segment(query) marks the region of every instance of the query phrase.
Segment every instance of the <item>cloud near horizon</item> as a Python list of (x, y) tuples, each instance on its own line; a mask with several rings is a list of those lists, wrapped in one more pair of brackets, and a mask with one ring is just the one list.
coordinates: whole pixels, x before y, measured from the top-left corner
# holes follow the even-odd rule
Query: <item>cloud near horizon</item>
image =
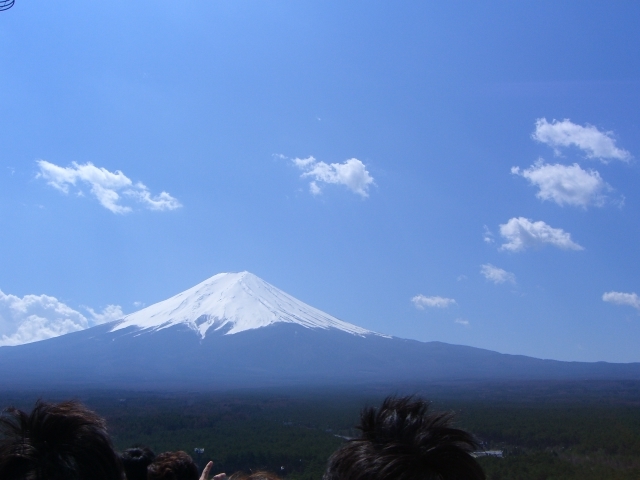
[(500, 234), (508, 241), (500, 246), (500, 250), (506, 250), (514, 252), (522, 251), (528, 248), (537, 248), (549, 245), (568, 250), (584, 250), (584, 247), (572, 241), (569, 233), (557, 228), (553, 228), (544, 222), (540, 221), (533, 222), (527, 218), (521, 217), (513, 217), (505, 224), (500, 224)]
[(558, 164), (545, 164), (541, 159), (528, 169), (522, 170), (518, 167), (511, 167), (511, 174), (522, 176), (539, 189), (536, 196), (542, 200), (552, 201), (561, 206), (567, 205), (585, 208), (590, 205), (603, 206), (606, 202), (606, 195), (602, 192), (613, 189), (601, 178), (599, 172), (592, 170), (584, 170), (576, 163), (570, 166)]
[(420, 294), (415, 296), (411, 300), (415, 307), (422, 310), (426, 307), (439, 308), (446, 308), (457, 303), (453, 298), (447, 298), (438, 296), (434, 296), (428, 297)]
[(640, 297), (635, 293), (627, 293), (611, 291), (603, 294), (602, 299), (603, 301), (615, 304), (617, 305), (630, 306), (640, 311)]
[[(125, 214), (132, 211), (132, 207), (121, 204), (124, 199), (131, 199), (148, 209), (157, 211), (174, 210), (182, 206), (179, 201), (164, 191), (155, 197), (151, 195), (147, 187), (141, 182), (133, 183), (122, 171), (118, 170), (111, 172), (104, 168), (96, 166), (89, 162), (85, 164), (72, 163), (71, 167), (61, 167), (45, 160), (37, 160), (39, 171), (35, 178), (43, 178), (49, 185), (68, 195), (70, 187), (82, 183), (90, 187), (90, 192), (103, 207), (116, 214)], [(82, 191), (78, 191), (78, 195), (83, 196)]]
[(68, 306), (54, 297), (46, 295), (26, 295), (21, 298), (17, 296), (3, 293), (0, 289), (0, 346), (13, 346), (43, 340), (78, 331), (103, 323), (124, 317), (121, 307), (116, 305), (109, 305), (101, 312), (96, 312), (88, 307), (88, 317)]
[(574, 146), (585, 152), (588, 158), (598, 159), (604, 163), (611, 159), (627, 161), (631, 158), (631, 154), (627, 151), (617, 147), (612, 132), (604, 132), (591, 125), (582, 126), (575, 124), (568, 119), (560, 121), (554, 120), (550, 123), (544, 118), (539, 118), (536, 122), (535, 132), (532, 134), (532, 138), (553, 148), (556, 154), (560, 154), (560, 147), (567, 147)]
[(349, 159), (342, 163), (333, 163), (329, 164), (317, 160), (312, 156), (303, 159), (297, 158), (292, 159), (293, 164), (300, 169), (304, 171), (301, 176), (303, 178), (312, 178), (309, 186), (310, 192), (314, 195), (322, 194), (321, 183), (342, 185), (347, 187), (348, 189), (364, 198), (368, 197), (368, 190), (371, 185), (375, 185), (374, 179), (367, 170), (365, 164), (361, 161), (355, 158)]
[(507, 282), (515, 284), (516, 282), (515, 275), (491, 264), (483, 264), (481, 267), (481, 273), (486, 279), (491, 281), (496, 284), (501, 284)]

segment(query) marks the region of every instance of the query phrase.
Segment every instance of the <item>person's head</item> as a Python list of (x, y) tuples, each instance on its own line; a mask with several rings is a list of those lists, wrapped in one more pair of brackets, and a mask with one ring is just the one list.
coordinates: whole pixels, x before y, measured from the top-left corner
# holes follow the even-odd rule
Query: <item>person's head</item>
[(38, 401), (30, 414), (14, 408), (7, 408), (0, 417), (0, 477), (4, 480), (122, 480), (122, 470), (120, 462), (107, 433), (105, 422), (102, 418), (78, 402), (70, 401), (54, 404)]
[(199, 480), (198, 468), (190, 456), (185, 451), (177, 451), (175, 452), (167, 452), (159, 454), (147, 468), (147, 480)]
[(146, 480), (147, 476), (147, 468), (153, 461), (156, 455), (147, 447), (134, 447), (126, 450), (120, 454), (120, 457), (127, 480)]
[(367, 408), (363, 410), (358, 428), (361, 432), (360, 436), (347, 442), (330, 457), (323, 480), (484, 480), (485, 476), (480, 466), (470, 454), (478, 445), (470, 433), (451, 427), (452, 414), (442, 412), (430, 412), (428, 403), (412, 397), (387, 397), (379, 409)]
[(280, 480), (280, 477), (279, 477), (273, 473), (265, 471), (257, 471), (249, 474), (242, 472), (236, 472), (229, 477), (228, 476), (228, 480)]

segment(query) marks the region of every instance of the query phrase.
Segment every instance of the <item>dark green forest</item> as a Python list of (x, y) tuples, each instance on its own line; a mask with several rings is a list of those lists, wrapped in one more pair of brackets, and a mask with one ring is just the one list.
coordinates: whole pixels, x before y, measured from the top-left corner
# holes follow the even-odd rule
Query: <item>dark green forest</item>
[(390, 390), (383, 388), (360, 390), (253, 391), (218, 393), (193, 393), (87, 392), (71, 394), (61, 392), (44, 394), (24, 393), (0, 393), (3, 404), (29, 409), (37, 397), (53, 401), (71, 397), (79, 399), (106, 418), (116, 447), (121, 450), (135, 445), (147, 445), (157, 453), (170, 450), (184, 450), (193, 455), (194, 448), (205, 448), (202, 458), (193, 457), (203, 466), (209, 459), (215, 462), (214, 472), (267, 469), (289, 479), (320, 479), (328, 456), (348, 437), (354, 436), (359, 413), (364, 406), (377, 405), (388, 393), (413, 393), (432, 400), (434, 409), (455, 411), (457, 425), (472, 432), (487, 450), (503, 450), (503, 458), (484, 457), (479, 459), (490, 479), (538, 480), (565, 479), (640, 479), (640, 382), (584, 383), (558, 383), (482, 385), (436, 385)]

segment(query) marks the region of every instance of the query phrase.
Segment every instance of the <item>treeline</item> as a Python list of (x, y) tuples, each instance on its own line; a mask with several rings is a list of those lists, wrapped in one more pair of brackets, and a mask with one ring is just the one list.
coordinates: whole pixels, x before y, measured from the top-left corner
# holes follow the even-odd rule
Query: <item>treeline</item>
[(537, 406), (500, 404), (496, 405), (461, 405), (459, 419), (462, 424), (484, 440), (496, 445), (510, 445), (537, 450), (553, 448), (558, 450), (569, 449), (577, 453), (601, 452), (609, 455), (640, 456), (640, 407), (620, 405), (558, 406), (549, 405)]
[[(311, 392), (307, 394), (280, 392), (221, 394), (178, 394), (174, 395), (106, 394), (102, 392), (83, 395), (79, 398), (106, 418), (117, 449), (124, 449), (137, 444), (149, 445), (154, 451), (184, 450), (192, 454), (195, 447), (206, 449), (199, 460), (202, 466), (211, 459), (215, 462), (214, 472), (225, 471), (268, 469), (288, 479), (320, 479), (328, 457), (345, 439), (356, 434), (353, 427), (363, 406), (378, 404), (387, 392), (382, 390), (366, 394), (359, 392)], [(424, 397), (433, 397), (435, 409), (456, 411), (458, 425), (474, 433), (487, 449), (503, 450), (504, 458), (480, 458), (490, 480), (544, 480), (639, 479), (640, 475), (640, 398), (634, 389), (622, 399), (616, 396), (617, 390), (605, 391), (590, 400), (582, 393), (574, 397), (563, 396), (555, 398), (534, 389), (527, 399), (526, 389), (516, 393), (495, 391), (489, 396), (485, 390), (447, 396), (434, 389), (423, 393)], [(34, 399), (26, 397), (4, 401), (29, 409)]]
[[(352, 433), (349, 428), (354, 421), (352, 415), (345, 415), (344, 404), (338, 407), (339, 414), (331, 408), (322, 407), (318, 403), (281, 398), (262, 399), (250, 397), (223, 397), (195, 396), (194, 398), (182, 397), (164, 399), (143, 397), (121, 399), (115, 402), (104, 399), (87, 400), (108, 420), (110, 430), (117, 448), (124, 449), (136, 444), (148, 445), (155, 451), (184, 450), (192, 454), (194, 448), (204, 448), (204, 453), (199, 460), (202, 466), (211, 459), (215, 464), (214, 471), (232, 472), (265, 469), (290, 479), (316, 479), (321, 477), (328, 457), (344, 440), (335, 435)], [(343, 415), (348, 429), (335, 428), (335, 420)], [(357, 414), (358, 408), (347, 409)]]
[(602, 479), (640, 479), (640, 407), (624, 405), (549, 405), (533, 406), (518, 404), (474, 405), (461, 405), (460, 424), (471, 431), (484, 442), (487, 449), (500, 449), (504, 451), (504, 458), (483, 458), (479, 460), (490, 478), (495, 480), (540, 479), (593, 480)]
[(247, 471), (251, 470), (264, 469), (286, 475), (297, 474), (309, 474), (305, 476), (296, 475), (291, 478), (319, 478), (329, 454), (339, 446), (342, 440), (325, 432), (295, 425), (286, 425), (254, 416), (250, 417), (221, 418), (215, 421), (197, 416), (191, 417), (187, 414), (183, 419), (169, 418), (165, 420), (162, 415), (137, 418), (133, 425), (128, 425), (123, 417), (123, 423), (114, 421), (110, 422), (115, 442), (118, 448), (123, 449), (138, 443), (148, 445), (156, 452), (181, 449), (191, 453), (196, 447), (205, 449), (201, 467), (209, 460), (215, 461), (215, 471), (231, 472), (241, 470)]

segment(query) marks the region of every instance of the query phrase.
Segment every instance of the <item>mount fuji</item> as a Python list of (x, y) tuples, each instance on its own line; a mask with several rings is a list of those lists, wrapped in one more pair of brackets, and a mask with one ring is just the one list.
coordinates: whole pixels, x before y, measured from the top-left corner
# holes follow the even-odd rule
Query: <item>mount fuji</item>
[(640, 379), (640, 363), (626, 364), (565, 362), (502, 354), (472, 347), (402, 339), (370, 331), (338, 319), (298, 300), (249, 272), (218, 274), (181, 293), (112, 322), (47, 340), (24, 345), (0, 347), (0, 384), (5, 388), (56, 388), (191, 389), (215, 389), (278, 386), (314, 385), (415, 384), (436, 381), (573, 380), (584, 379)]
[(305, 328), (318, 329), (334, 329), (361, 336), (374, 333), (331, 316), (298, 300), (247, 271), (239, 273), (223, 273), (216, 275), (193, 287), (168, 299), (126, 316), (113, 327), (112, 332), (132, 327), (145, 331), (155, 331), (183, 324), (194, 330), (204, 339), (208, 332), (222, 331), (229, 335), (281, 323), (295, 324)]

